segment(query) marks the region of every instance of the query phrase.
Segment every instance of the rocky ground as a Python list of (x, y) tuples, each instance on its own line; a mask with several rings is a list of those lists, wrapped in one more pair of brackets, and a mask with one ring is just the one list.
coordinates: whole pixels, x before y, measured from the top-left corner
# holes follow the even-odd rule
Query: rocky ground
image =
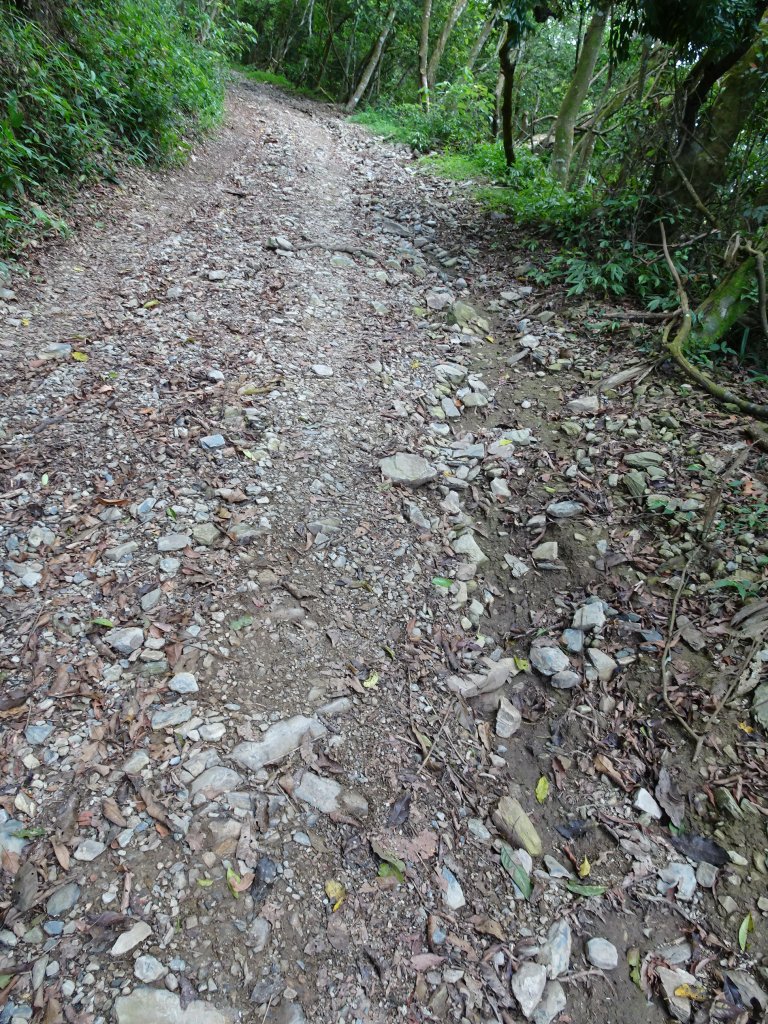
[(512, 225), (482, 213), (460, 189), (427, 177), (403, 150), (382, 144), (328, 110), (262, 87), (234, 86), (226, 124), (185, 169), (164, 175), (127, 174), (118, 193), (85, 196), (80, 230), (66, 243), (40, 251), (2, 296), (2, 648), (0, 835), (0, 1021), (198, 1024), (403, 1021), (514, 1022), (761, 1021), (768, 1007), (766, 571), (767, 461), (734, 416), (713, 406), (652, 355), (631, 320), (532, 286)]

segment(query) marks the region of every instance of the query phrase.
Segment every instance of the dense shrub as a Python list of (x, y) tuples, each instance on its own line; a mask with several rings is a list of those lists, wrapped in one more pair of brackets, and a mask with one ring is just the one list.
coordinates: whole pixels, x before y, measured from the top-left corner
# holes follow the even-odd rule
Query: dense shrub
[(222, 38), (218, 32), (209, 33), (205, 46), (197, 40), (197, 26), (173, 0), (68, 0), (40, 21), (22, 14), (6, 0), (0, 0), (0, 253), (17, 249), (33, 224), (50, 226), (52, 222), (42, 207), (72, 185), (109, 174), (119, 159), (175, 163), (183, 157), (191, 135), (215, 122), (222, 104)]

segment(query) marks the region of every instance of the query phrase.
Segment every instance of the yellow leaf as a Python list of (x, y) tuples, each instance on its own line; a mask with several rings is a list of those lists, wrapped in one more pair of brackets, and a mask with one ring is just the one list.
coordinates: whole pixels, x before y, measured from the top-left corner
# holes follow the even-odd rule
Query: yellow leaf
[(22, 326), (26, 327), (29, 326), (30, 320), (29, 318), (23, 318), (21, 321)]
[(591, 871), (591, 866), (589, 861), (586, 855), (579, 867), (578, 872), (580, 878), (585, 878), (589, 876)]
[(374, 689), (378, 688), (379, 681), (380, 677), (378, 672), (374, 671), (366, 680), (364, 680), (362, 685), (366, 688), (370, 689)]
[(491, 335), (487, 335), (485, 339), (488, 343), (495, 344), (495, 340)]
[(535, 790), (535, 794), (536, 798), (539, 803), (544, 803), (548, 797), (549, 791), (549, 782), (546, 777), (542, 776), (537, 783)]
[(159, 305), (159, 300), (155, 299), (146, 302), (142, 307), (149, 310)]
[(258, 461), (257, 456), (251, 450), (243, 449), (242, 452), (243, 455), (250, 460), (254, 461)]
[(522, 657), (516, 656), (515, 655), (514, 660), (515, 666), (518, 671), (525, 672), (530, 672), (530, 664), (528, 660)]
[(89, 356), (85, 353), (80, 351), (73, 351), (72, 356), (73, 360), (80, 362), (84, 362), (88, 361)]
[(738, 728), (742, 731), (747, 734), (751, 734), (755, 731), (753, 727), (743, 721), (738, 723)]
[(418, 369), (421, 365), (419, 360), (418, 359), (414, 359), (411, 363), (411, 368), (416, 369)]
[(693, 986), (685, 982), (674, 990), (674, 995), (680, 998), (684, 998), (696, 1001), (703, 1001), (708, 998), (706, 989), (701, 985)]
[(346, 890), (343, 884), (335, 880), (328, 880), (325, 884), (325, 892), (332, 905), (332, 911), (336, 912), (346, 899)]

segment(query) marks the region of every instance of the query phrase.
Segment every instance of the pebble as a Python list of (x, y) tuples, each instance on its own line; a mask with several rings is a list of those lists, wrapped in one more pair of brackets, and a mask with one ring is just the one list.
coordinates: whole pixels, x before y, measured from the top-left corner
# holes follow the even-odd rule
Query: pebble
[(323, 378), (328, 378), (333, 376), (333, 369), (326, 364), (312, 364), (312, 370), (316, 376)]
[(530, 1019), (541, 1001), (547, 981), (547, 969), (543, 965), (530, 962), (524, 962), (511, 978), (511, 989), (525, 1018)]
[(696, 872), (696, 881), (702, 888), (713, 889), (717, 880), (718, 874), (718, 870), (716, 866), (705, 862), (700, 862), (697, 867)]
[(560, 975), (566, 973), (569, 967), (572, 947), (572, 937), (571, 928), (565, 920), (561, 919), (553, 923), (549, 929), (546, 942), (539, 955), (537, 960), (547, 968), (547, 976), (551, 979), (555, 979)]
[(637, 791), (633, 802), (633, 806), (642, 813), (647, 814), (651, 817), (658, 820), (662, 818), (663, 812), (654, 798), (647, 789), (642, 788)]
[(215, 434), (205, 436), (200, 439), (200, 443), (203, 448), (207, 450), (213, 450), (221, 448), (226, 445), (226, 440), (222, 434), (217, 433)]
[(495, 730), (497, 736), (505, 739), (510, 737), (518, 731), (522, 722), (522, 717), (520, 711), (505, 697), (501, 697), (497, 711), (496, 717)]
[(73, 882), (69, 882), (53, 893), (49, 898), (46, 904), (46, 911), (49, 916), (54, 917), (59, 917), (66, 913), (74, 907), (80, 897), (81, 891), (80, 886)]
[(568, 670), (555, 673), (550, 678), (550, 682), (553, 687), (559, 689), (572, 689), (580, 686), (582, 681), (581, 676), (576, 672)]
[(676, 995), (676, 990), (686, 985), (696, 989), (699, 985), (699, 979), (680, 968), (673, 969), (661, 966), (656, 966), (656, 973), (663, 990), (670, 1011), (673, 1017), (682, 1022), (689, 1021), (691, 1014), (691, 1001), (685, 997)]
[(587, 958), (592, 965), (600, 969), (607, 970), (612, 970), (616, 968), (618, 964), (618, 952), (615, 946), (610, 942), (603, 938), (598, 937), (590, 939), (587, 943), (586, 950)]
[(394, 483), (410, 487), (418, 487), (437, 479), (437, 470), (427, 460), (420, 456), (407, 453), (397, 453), (397, 454), (383, 459), (378, 463), (383, 475)]
[(181, 672), (173, 676), (169, 683), (169, 689), (177, 693), (185, 694), (198, 692), (199, 688), (195, 677), (192, 673), (186, 672)]
[(35, 746), (44, 744), (49, 738), (53, 731), (53, 726), (49, 724), (46, 723), (42, 724), (35, 724), (27, 726), (24, 732), (25, 738), (30, 745)]
[(558, 543), (553, 541), (547, 541), (538, 545), (531, 551), (531, 555), (535, 561), (546, 562), (555, 562), (558, 558)]
[(138, 627), (125, 627), (113, 629), (104, 634), (103, 640), (109, 646), (121, 655), (128, 656), (141, 647), (144, 641), (144, 633), (142, 629)]
[(452, 548), (455, 553), (466, 556), (472, 563), (479, 566), (485, 564), (489, 561), (488, 557), (479, 546), (471, 533), (465, 533), (452, 542)]
[(610, 680), (618, 669), (618, 665), (611, 657), (607, 655), (601, 650), (593, 647), (588, 649), (588, 655), (601, 680), (606, 682)]
[(192, 717), (192, 710), (187, 706), (183, 704), (157, 710), (151, 717), (151, 726), (153, 730), (157, 730), (173, 726), (181, 725)]
[(167, 973), (167, 969), (161, 962), (151, 955), (142, 955), (137, 958), (134, 964), (134, 975), (141, 981), (147, 984), (157, 981)]
[(585, 511), (585, 506), (579, 502), (571, 501), (559, 501), (550, 503), (547, 507), (547, 514), (553, 518), (558, 519), (572, 518), (577, 516)]
[(443, 900), (445, 905), (448, 910), (455, 911), (465, 906), (466, 900), (461, 886), (453, 873), (447, 867), (443, 866), (441, 873), (443, 879), (445, 883), (443, 894)]
[(129, 952), (145, 941), (153, 933), (151, 928), (145, 921), (139, 921), (128, 930), (119, 936), (113, 945), (110, 950), (110, 954), (115, 957), (121, 956)]
[(124, 764), (122, 770), (127, 774), (137, 774), (143, 770), (150, 762), (149, 756), (143, 751), (136, 751), (131, 756)]
[(592, 603), (588, 603), (577, 609), (573, 616), (572, 627), (586, 632), (594, 630), (601, 630), (605, 623), (606, 617), (603, 608), (602, 602), (596, 602)]
[(74, 858), (80, 861), (89, 862), (94, 860), (98, 857), (107, 849), (105, 843), (90, 839), (84, 839), (78, 846), (74, 852)]
[(570, 662), (566, 654), (558, 648), (542, 646), (530, 648), (529, 657), (532, 666), (543, 675), (552, 676), (564, 672), (570, 668)]
[(564, 1010), (567, 1002), (565, 992), (561, 983), (557, 981), (547, 981), (542, 998), (531, 1019), (534, 1024), (551, 1024)]
[(157, 548), (158, 552), (163, 553), (182, 550), (191, 545), (191, 538), (189, 534), (185, 533), (172, 533), (159, 538), (157, 542)]
[(688, 864), (680, 862), (674, 862), (659, 871), (659, 880), (657, 884), (657, 890), (663, 894), (675, 887), (675, 897), (682, 902), (689, 902), (693, 899), (697, 886), (696, 875), (693, 867)]

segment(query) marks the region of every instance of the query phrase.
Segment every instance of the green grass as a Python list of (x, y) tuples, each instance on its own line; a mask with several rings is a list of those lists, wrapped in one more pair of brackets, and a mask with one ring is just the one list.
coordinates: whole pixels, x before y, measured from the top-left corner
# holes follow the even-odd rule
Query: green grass
[(319, 94), (308, 88), (294, 83), (284, 75), (265, 70), (256, 69), (246, 65), (235, 65), (236, 70), (251, 80), (277, 87), (288, 93), (305, 96), (314, 99), (320, 99)]
[(381, 137), (392, 138), (409, 145), (408, 133), (401, 122), (399, 122), (393, 113), (371, 108), (359, 111), (349, 117), (350, 121), (364, 125), (374, 134)]

